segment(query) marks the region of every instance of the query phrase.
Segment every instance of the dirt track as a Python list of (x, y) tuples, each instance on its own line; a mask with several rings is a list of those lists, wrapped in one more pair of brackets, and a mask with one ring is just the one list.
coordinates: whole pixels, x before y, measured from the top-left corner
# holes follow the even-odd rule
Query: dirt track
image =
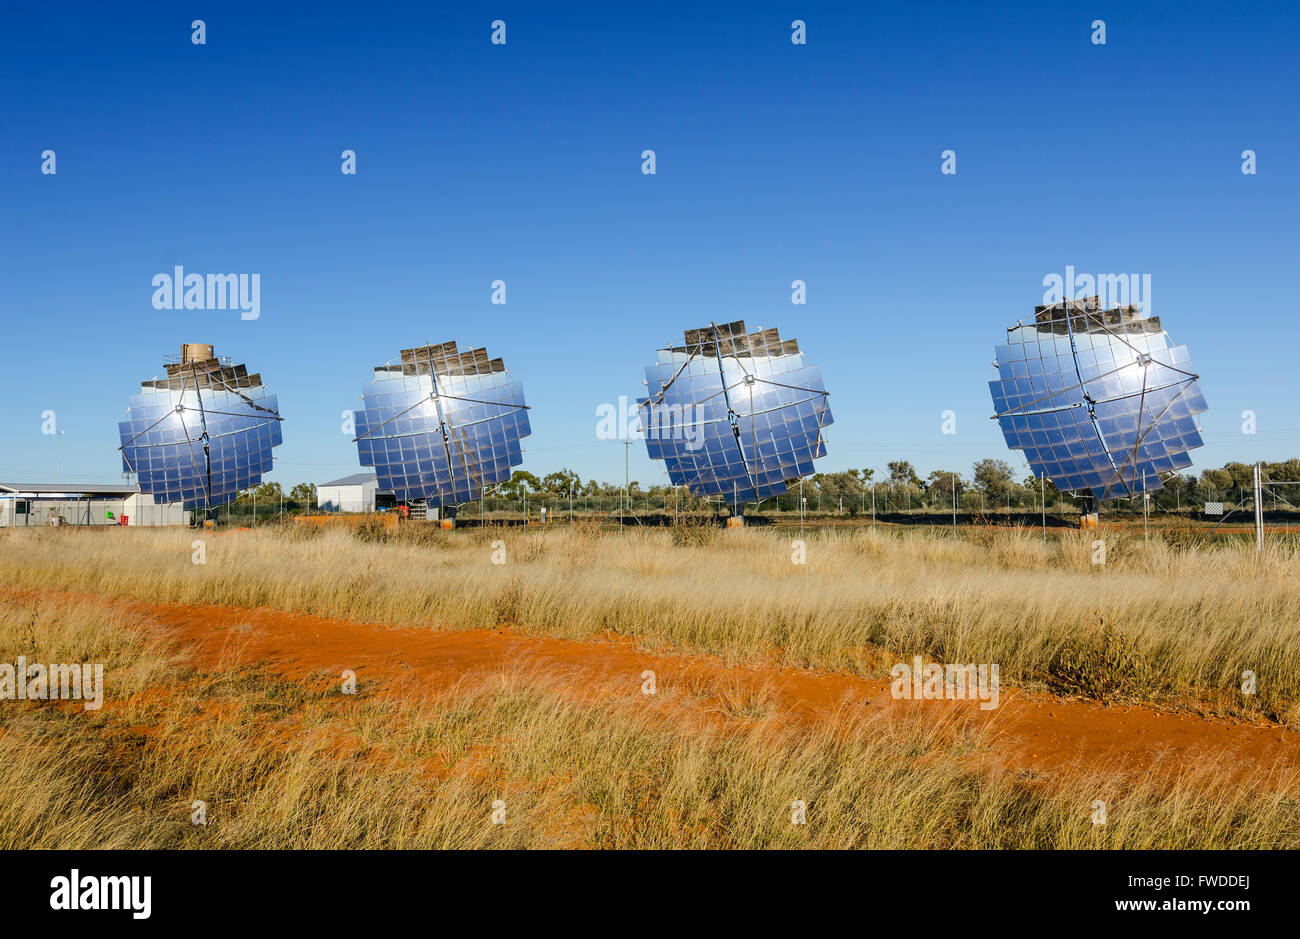
[(98, 603), (144, 616), (163, 634), (189, 648), (195, 667), (209, 669), (257, 663), (290, 680), (321, 682), (322, 672), (336, 677), (347, 668), (381, 694), (435, 693), (462, 679), (522, 670), (562, 678), (576, 697), (640, 696), (645, 670), (653, 670), (659, 692), (682, 692), (683, 705), (703, 720), (737, 720), (752, 712), (795, 720), (814, 718), (845, 708), (897, 709), (899, 716), (931, 718), (944, 726), (964, 724), (991, 732), (992, 746), (974, 759), (1046, 776), (1067, 766), (1081, 765), (1135, 773), (1176, 773), (1204, 760), (1241, 775), (1300, 772), (1300, 735), (1279, 726), (1212, 719), (1140, 706), (1110, 706), (1003, 688), (997, 710), (982, 711), (974, 701), (898, 701), (890, 695), (889, 681), (793, 669), (729, 665), (718, 656), (650, 654), (622, 639), (588, 642), (526, 637), (510, 630), (397, 628), (260, 609), (182, 605), (44, 591), (42, 597)]

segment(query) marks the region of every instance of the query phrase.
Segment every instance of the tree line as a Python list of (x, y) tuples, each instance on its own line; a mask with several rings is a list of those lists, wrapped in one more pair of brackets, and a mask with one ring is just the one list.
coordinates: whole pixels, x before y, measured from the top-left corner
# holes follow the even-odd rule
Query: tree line
[[(836, 472), (816, 474), (802, 482), (804, 498), (861, 503), (863, 498), (888, 496), (894, 504), (905, 498), (911, 501), (951, 504), (954, 494), (980, 493), (992, 502), (1016, 500), (1045, 491), (1051, 501), (1060, 494), (1050, 480), (1044, 482), (1030, 474), (1018, 479), (1014, 468), (1003, 459), (988, 458), (975, 461), (966, 475), (953, 470), (932, 470), (923, 479), (909, 460), (889, 461), (879, 479), (875, 468), (852, 468)], [(497, 486), (487, 497), (495, 499), (618, 499), (625, 496), (635, 500), (684, 498), (680, 488), (661, 483), (644, 487), (637, 479), (626, 484), (583, 479), (574, 470), (564, 468), (541, 476), (517, 469), (508, 481)], [(1253, 464), (1229, 461), (1223, 467), (1203, 470), (1199, 476), (1178, 473), (1164, 481), (1165, 493), (1191, 501), (1198, 489), (1216, 491), (1253, 487)], [(236, 501), (238, 505), (270, 506), (282, 502), (296, 508), (314, 507), (316, 500), (316, 484), (307, 482), (296, 483), (286, 494), (278, 482), (268, 482), (243, 492)], [(1294, 458), (1285, 461), (1262, 463), (1263, 476), (1270, 482), (1300, 482), (1300, 459)]]

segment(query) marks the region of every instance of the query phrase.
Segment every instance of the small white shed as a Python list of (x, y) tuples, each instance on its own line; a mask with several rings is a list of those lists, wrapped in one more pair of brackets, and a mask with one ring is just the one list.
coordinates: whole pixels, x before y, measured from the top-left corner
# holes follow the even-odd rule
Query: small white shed
[(151, 495), (143, 494), (135, 484), (56, 483), (0, 483), (0, 527), (58, 524), (81, 526), (118, 526), (124, 516), (131, 526), (185, 525), (189, 523), (189, 512), (179, 503), (156, 505)]
[(128, 526), (154, 526), (187, 525), (190, 520), (189, 511), (184, 508), (182, 503), (156, 504), (152, 495), (141, 493), (135, 493), (125, 498), (122, 512), (128, 519)]
[(357, 473), (317, 485), (317, 507), (328, 512), (363, 513), (375, 511), (378, 485), (375, 475), (368, 473)]

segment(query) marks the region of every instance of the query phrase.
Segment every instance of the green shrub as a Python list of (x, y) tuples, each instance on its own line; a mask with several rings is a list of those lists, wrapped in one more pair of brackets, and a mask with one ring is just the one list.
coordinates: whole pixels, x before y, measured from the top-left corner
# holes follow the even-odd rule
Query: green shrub
[(719, 524), (712, 516), (702, 515), (679, 515), (674, 516), (670, 531), (673, 544), (681, 546), (699, 546), (711, 544), (717, 541), (721, 530)]
[(1048, 665), (1049, 683), (1056, 691), (1076, 694), (1104, 701), (1120, 698), (1150, 697), (1155, 678), (1155, 669), (1131, 638), (1115, 630), (1113, 626), (1099, 619), (1097, 630), (1091, 634), (1073, 637), (1065, 642)]

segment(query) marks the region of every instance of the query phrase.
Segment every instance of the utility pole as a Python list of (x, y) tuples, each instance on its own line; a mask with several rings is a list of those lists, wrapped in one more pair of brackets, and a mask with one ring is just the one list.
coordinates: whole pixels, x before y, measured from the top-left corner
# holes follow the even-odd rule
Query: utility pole
[(1255, 524), (1257, 551), (1262, 551), (1263, 543), (1263, 517), (1262, 494), (1262, 480), (1261, 463), (1256, 463), (1253, 469)]
[(58, 442), (58, 466), (56, 480), (57, 483), (61, 484), (62, 460), (62, 443), (64, 434), (64, 430), (58, 430), (57, 434)]
[(1045, 471), (1040, 478), (1040, 501), (1042, 512), (1042, 535), (1043, 543), (1046, 544), (1045, 509)]
[(1150, 492), (1144, 488), (1146, 481), (1144, 475), (1143, 509), (1144, 507), (1144, 540), (1149, 540), (1148, 524), (1148, 520), (1150, 501)]

